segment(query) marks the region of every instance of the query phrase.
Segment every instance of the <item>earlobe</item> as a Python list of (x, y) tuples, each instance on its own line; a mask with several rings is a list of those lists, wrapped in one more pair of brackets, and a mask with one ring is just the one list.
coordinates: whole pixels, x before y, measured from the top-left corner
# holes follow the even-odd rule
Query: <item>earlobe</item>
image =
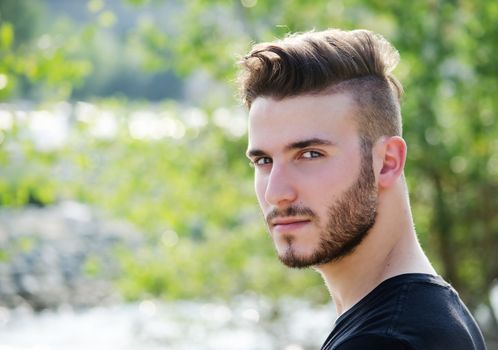
[(378, 183), (379, 187), (383, 187), (386, 188), (392, 186), (396, 181), (396, 180), (402, 176), (406, 159), (407, 147), (405, 142), (400, 136), (393, 136), (382, 140), (381, 144), (382, 164), (379, 174)]

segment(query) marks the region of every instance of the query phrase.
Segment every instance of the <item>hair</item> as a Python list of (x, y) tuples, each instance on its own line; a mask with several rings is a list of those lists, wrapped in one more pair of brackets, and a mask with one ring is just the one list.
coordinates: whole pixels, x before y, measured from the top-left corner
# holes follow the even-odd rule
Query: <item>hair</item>
[(349, 93), (355, 102), (357, 123), (361, 137), (371, 146), (379, 137), (386, 135), (390, 136), (401, 135), (400, 99), (403, 93), (402, 85), (391, 73), (399, 61), (398, 51), (382, 36), (366, 30), (345, 31), (336, 29), (331, 29), (323, 31), (292, 34), (279, 41), (256, 44), (248, 54), (240, 61), (241, 69), (238, 78), (241, 98), (249, 109), (256, 97), (269, 97), (279, 99), (305, 94), (320, 94)]

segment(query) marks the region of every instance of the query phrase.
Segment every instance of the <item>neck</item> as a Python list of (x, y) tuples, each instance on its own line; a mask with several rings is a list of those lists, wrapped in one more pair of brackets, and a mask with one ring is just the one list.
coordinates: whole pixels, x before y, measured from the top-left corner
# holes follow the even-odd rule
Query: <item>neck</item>
[(389, 203), (379, 196), (379, 208), (376, 222), (363, 241), (351, 254), (336, 261), (315, 267), (321, 274), (336, 305), (337, 315), (341, 314), (350, 308), (386, 279), (405, 273), (421, 273), (436, 274), (418, 242), (413, 225), (408, 199), (404, 191), (400, 191), (397, 200), (392, 200), (392, 193)]

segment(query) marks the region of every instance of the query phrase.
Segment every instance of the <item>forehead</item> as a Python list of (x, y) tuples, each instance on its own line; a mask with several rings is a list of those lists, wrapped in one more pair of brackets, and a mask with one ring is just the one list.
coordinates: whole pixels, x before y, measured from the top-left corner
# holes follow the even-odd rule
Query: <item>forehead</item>
[(306, 139), (317, 138), (325, 139), (337, 144), (357, 134), (356, 129), (356, 123), (354, 119), (354, 101), (348, 93), (335, 93), (333, 94), (307, 95), (285, 98), (280, 100), (269, 97), (259, 97), (253, 101), (249, 114), (249, 148), (255, 148), (262, 149), (282, 146), (286, 144)]

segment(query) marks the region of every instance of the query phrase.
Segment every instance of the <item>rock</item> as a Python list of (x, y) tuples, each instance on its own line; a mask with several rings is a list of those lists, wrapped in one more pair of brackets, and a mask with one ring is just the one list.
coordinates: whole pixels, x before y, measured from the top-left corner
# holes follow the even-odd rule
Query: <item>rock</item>
[(29, 304), (34, 309), (56, 308), (61, 305), (86, 306), (93, 306), (118, 295), (112, 285), (112, 279), (118, 276), (120, 269), (112, 250), (119, 245), (135, 250), (141, 243), (141, 234), (128, 223), (114, 220), (106, 220), (93, 209), (81, 203), (66, 201), (50, 207), (30, 207), (19, 209), (0, 209), (0, 305), (12, 308), (22, 304)]

